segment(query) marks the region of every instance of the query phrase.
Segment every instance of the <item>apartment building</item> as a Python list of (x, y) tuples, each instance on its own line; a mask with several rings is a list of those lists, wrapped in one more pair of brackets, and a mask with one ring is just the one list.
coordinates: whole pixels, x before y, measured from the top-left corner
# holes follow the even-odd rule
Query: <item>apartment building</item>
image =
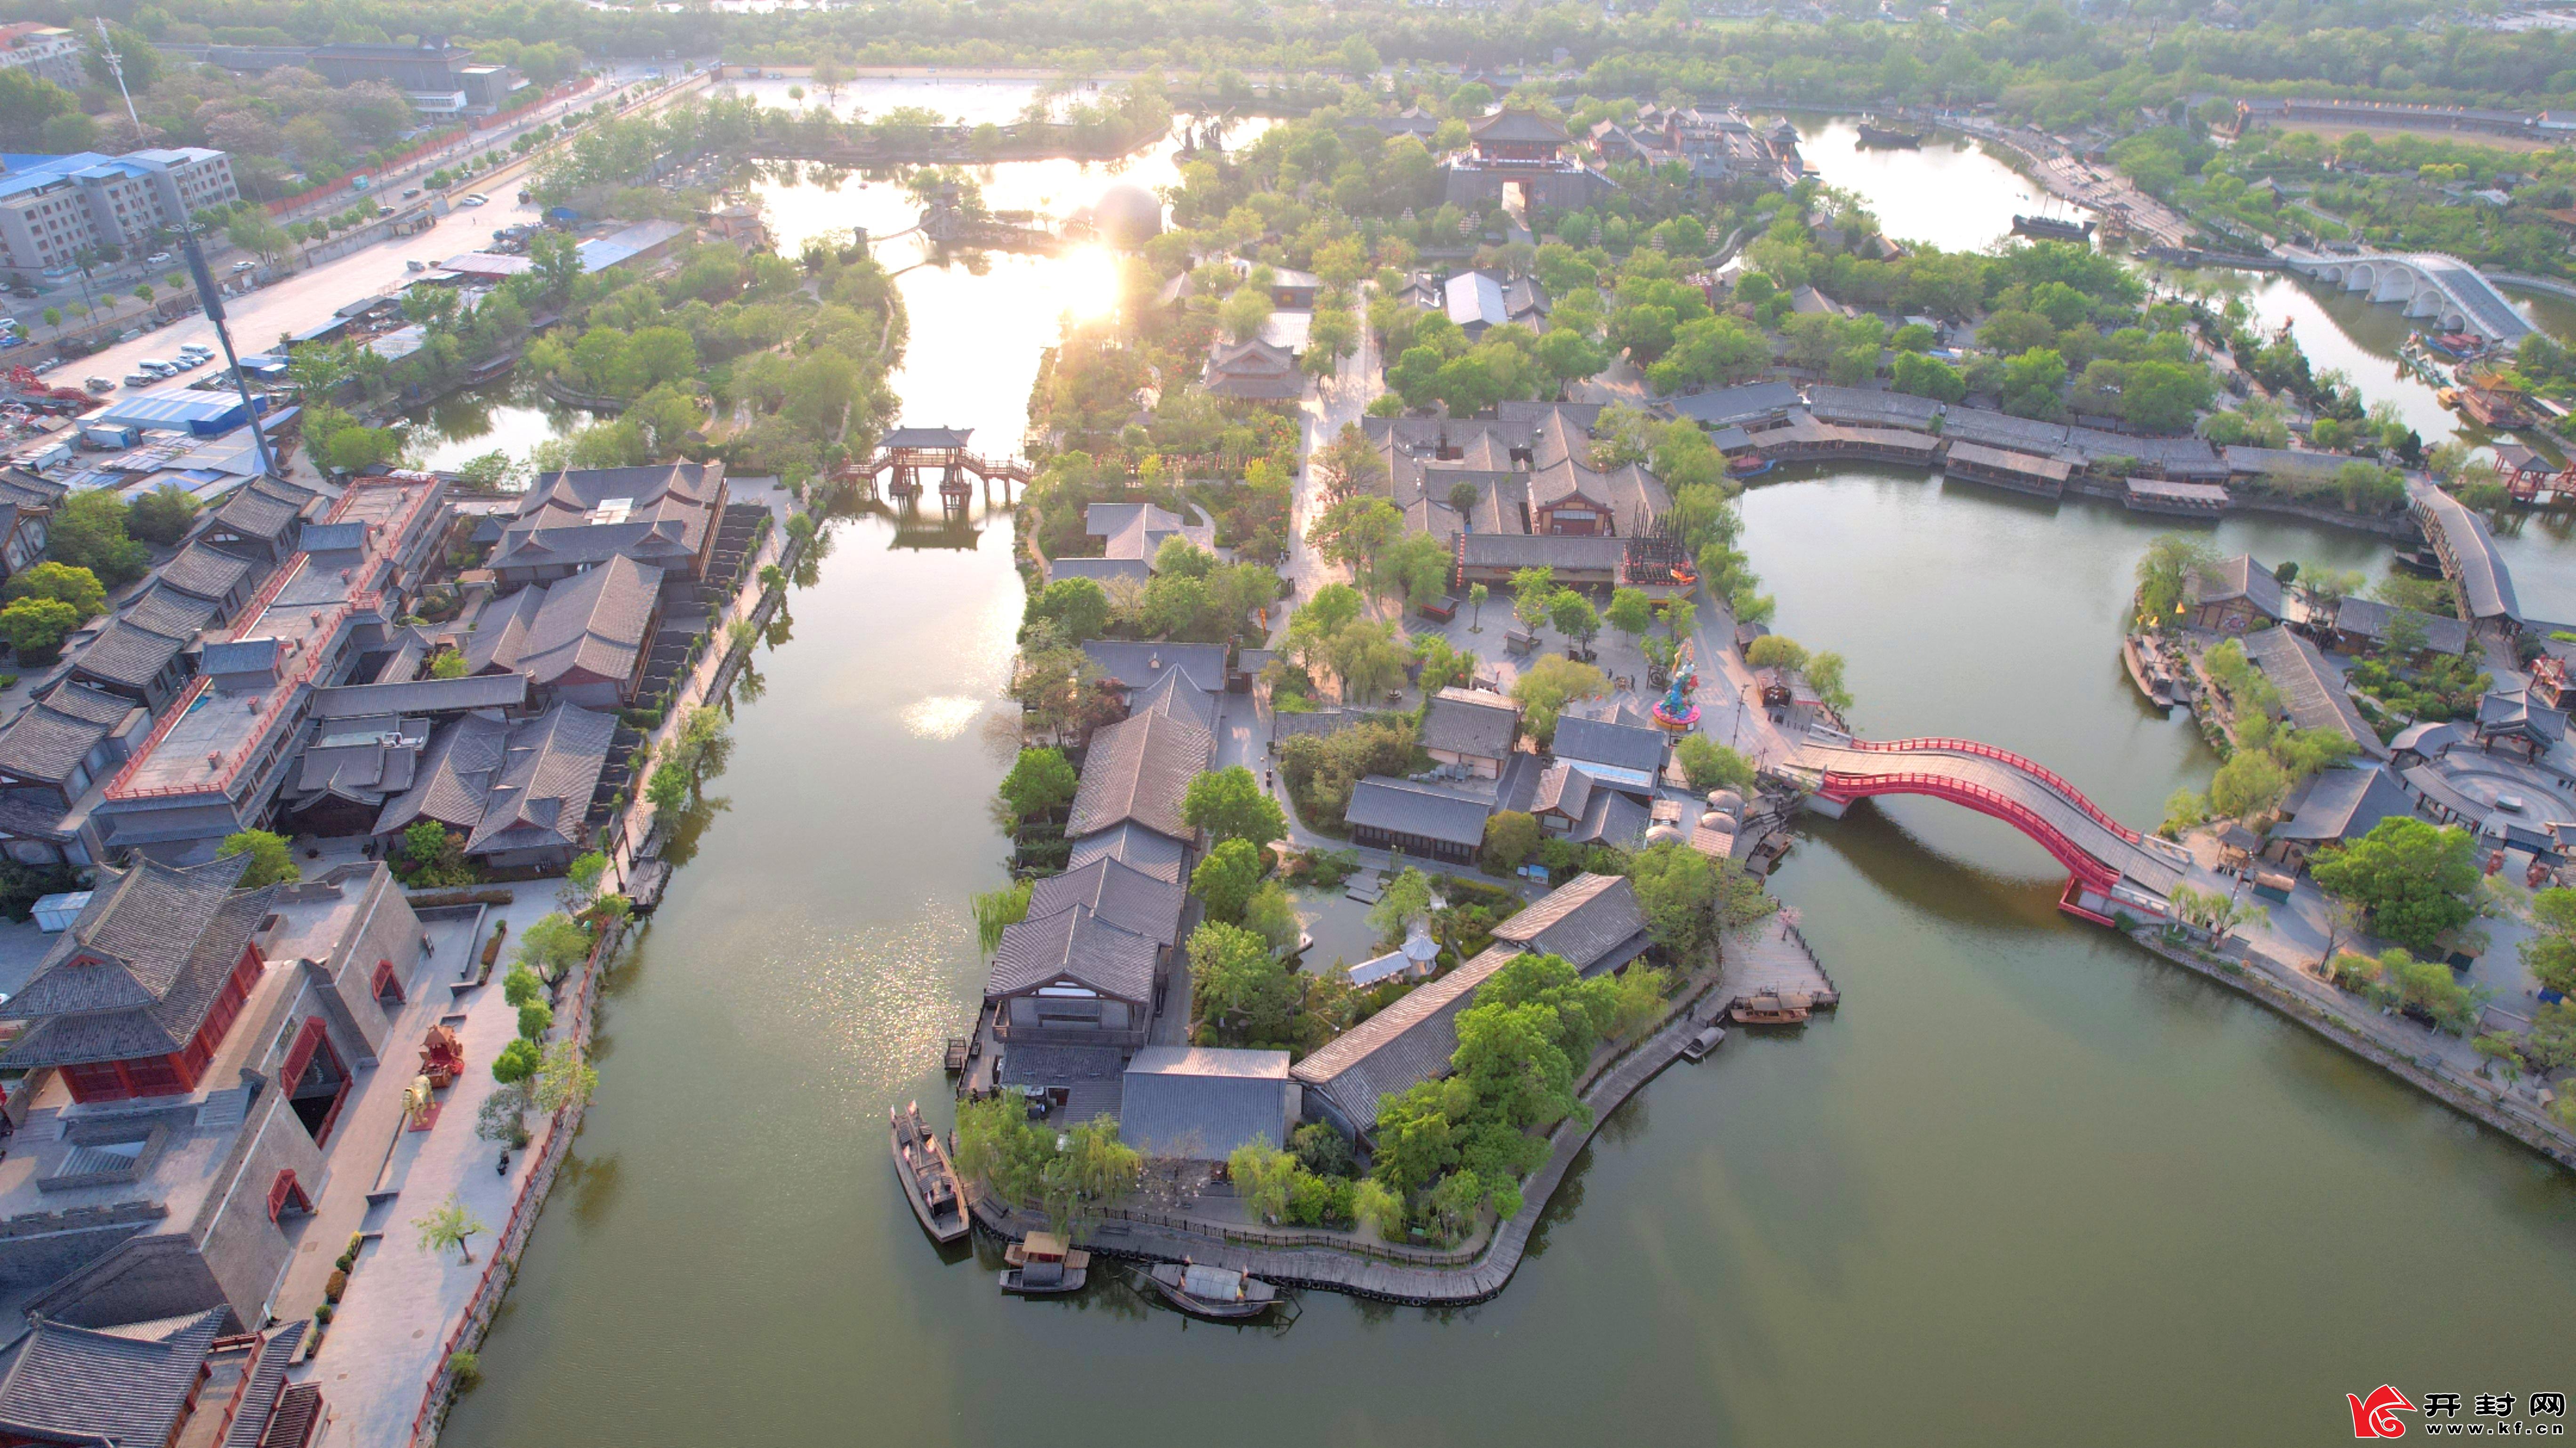
[(0, 268), (39, 270), (69, 266), (82, 250), (111, 246), (131, 251), (146, 245), (155, 231), (178, 228), (184, 216), (233, 202), (240, 194), (226, 153), (205, 148), (145, 148), (116, 158), (90, 152), (59, 156), (0, 154)]

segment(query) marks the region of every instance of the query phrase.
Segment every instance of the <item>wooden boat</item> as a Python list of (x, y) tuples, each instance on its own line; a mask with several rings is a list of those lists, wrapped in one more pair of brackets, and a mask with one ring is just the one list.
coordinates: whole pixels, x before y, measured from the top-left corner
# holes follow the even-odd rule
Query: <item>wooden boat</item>
[(1747, 455), (1730, 460), (1729, 469), (1732, 475), (1739, 478), (1757, 477), (1770, 472), (1776, 465), (1776, 459)]
[(1010, 1244), (1005, 1251), (1006, 1269), (999, 1276), (1003, 1293), (1030, 1297), (1064, 1295), (1079, 1291), (1086, 1284), (1089, 1252), (1068, 1247), (1062, 1239), (1048, 1233), (1031, 1231), (1023, 1241)]
[(2088, 241), (2098, 224), (2092, 221), (2079, 222), (2052, 217), (2014, 214), (2011, 229), (2013, 233), (2036, 239), (2072, 242)]
[(1897, 148), (1919, 148), (1923, 137), (1919, 133), (1895, 127), (1881, 125), (1870, 119), (1863, 119), (1858, 124), (1859, 145), (1870, 147)]
[(2420, 577), (2435, 578), (2443, 576), (2443, 566), (2438, 553), (2428, 545), (2395, 549), (2392, 560), (2394, 566), (2401, 571)]
[(900, 1183), (924, 1230), (943, 1245), (965, 1238), (971, 1227), (962, 1186), (938, 1137), (926, 1127), (915, 1102), (900, 1111), (889, 1107), (891, 1152)]
[(1215, 1320), (1244, 1320), (1266, 1313), (1281, 1300), (1272, 1285), (1234, 1270), (1187, 1263), (1178, 1264), (1160, 1263), (1152, 1265), (1144, 1277), (1167, 1302), (1189, 1315)]
[(1696, 1062), (1703, 1060), (1724, 1040), (1727, 1031), (1721, 1026), (1712, 1025), (1695, 1034), (1681, 1049), (1681, 1053), (1686, 1059)]
[(2135, 634), (2124, 638), (2121, 650), (2123, 662), (2133, 683), (2152, 705), (2161, 710), (2169, 709), (2177, 702), (2175, 690), (2160, 662)]
[(1729, 1017), (1740, 1024), (1793, 1024), (1806, 1022), (1811, 1014), (1811, 998), (1801, 993), (1774, 993), (1766, 992), (1740, 999), (1730, 1008)]

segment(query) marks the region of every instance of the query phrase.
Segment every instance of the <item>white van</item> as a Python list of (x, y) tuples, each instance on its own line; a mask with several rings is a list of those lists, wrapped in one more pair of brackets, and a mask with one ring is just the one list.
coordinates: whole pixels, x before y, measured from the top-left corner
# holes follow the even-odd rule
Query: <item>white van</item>
[(173, 364), (164, 360), (147, 358), (139, 360), (136, 364), (139, 370), (160, 378), (166, 378), (178, 370)]
[(207, 344), (195, 342), (183, 343), (177, 350), (183, 356), (191, 356), (199, 358), (208, 358), (214, 354), (214, 349)]

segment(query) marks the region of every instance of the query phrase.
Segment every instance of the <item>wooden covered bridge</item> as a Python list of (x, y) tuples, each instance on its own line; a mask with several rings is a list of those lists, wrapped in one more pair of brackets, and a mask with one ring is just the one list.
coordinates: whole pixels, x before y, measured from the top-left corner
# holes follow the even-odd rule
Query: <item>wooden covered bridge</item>
[(917, 499), (928, 486), (935, 486), (945, 507), (961, 511), (980, 486), (989, 502), (998, 483), (1003, 503), (1011, 502), (1011, 484), (1027, 485), (1032, 473), (1027, 463), (1016, 458), (992, 459), (967, 450), (972, 429), (936, 427), (900, 427), (885, 435), (873, 456), (847, 465), (840, 476), (853, 482), (872, 500), (881, 494), (905, 503)]
[(1935, 738), (1872, 741), (1816, 734), (1800, 742), (1786, 766), (1814, 789), (1809, 806), (1836, 817), (1853, 801), (1878, 795), (1915, 794), (1945, 799), (2010, 824), (2049, 851), (2071, 874), (2060, 908), (2106, 925), (2121, 910), (2137, 918), (2162, 917), (2172, 890), (2187, 879), (2189, 855), (2179, 846), (2121, 825), (2062, 777), (2023, 756), (1969, 739)]

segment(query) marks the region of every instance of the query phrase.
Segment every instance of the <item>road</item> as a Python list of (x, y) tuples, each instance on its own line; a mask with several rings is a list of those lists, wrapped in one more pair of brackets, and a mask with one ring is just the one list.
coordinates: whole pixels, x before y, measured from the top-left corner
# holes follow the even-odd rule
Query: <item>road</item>
[[(457, 206), (425, 231), (380, 242), (273, 282), (245, 296), (225, 299), (225, 308), (237, 349), (245, 355), (275, 349), (280, 338), (328, 320), (341, 305), (364, 297), (393, 294), (414, 278), (405, 263), (414, 260), (431, 263), (488, 245), (494, 229), (539, 221), (539, 208), (514, 200), (527, 163), (522, 161), (471, 182), (491, 201), (481, 208)], [(184, 342), (216, 346), (213, 324), (200, 313), (97, 353), (67, 361), (53, 374), (54, 385), (77, 386), (87, 377), (104, 377), (120, 383), (116, 397), (136, 392), (121, 385), (142, 358), (172, 359)], [(646, 104), (663, 104), (690, 88), (676, 85), (658, 93)], [(210, 262), (220, 274), (227, 263), (211, 259), (224, 253), (210, 251)], [(457, 199), (468, 193), (462, 187), (449, 195)]]

